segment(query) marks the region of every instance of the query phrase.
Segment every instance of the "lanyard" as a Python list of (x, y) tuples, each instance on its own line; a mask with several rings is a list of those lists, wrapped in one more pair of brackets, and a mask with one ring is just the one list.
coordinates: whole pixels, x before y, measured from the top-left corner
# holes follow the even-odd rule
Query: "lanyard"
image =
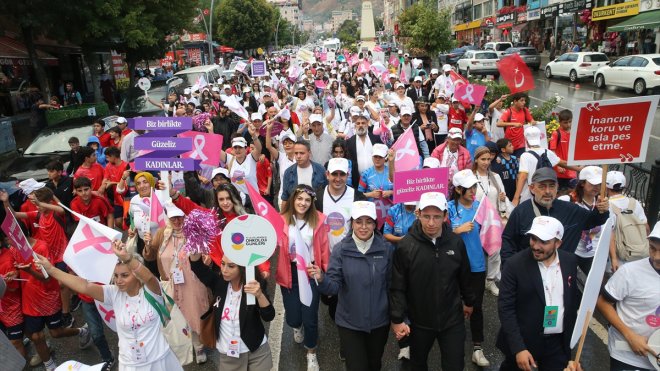
[(228, 289), (230, 300), (226, 309), (228, 311), (233, 310), (233, 318), (229, 318), (229, 313), (223, 317), (230, 320), (230, 324), (232, 328), (232, 337), (236, 337), (236, 328), (239, 327), (240, 332), (240, 323), (237, 327), (236, 322), (239, 315), (240, 305), (242, 294), (242, 285), (239, 289), (238, 293), (235, 293), (230, 283), (228, 283)]

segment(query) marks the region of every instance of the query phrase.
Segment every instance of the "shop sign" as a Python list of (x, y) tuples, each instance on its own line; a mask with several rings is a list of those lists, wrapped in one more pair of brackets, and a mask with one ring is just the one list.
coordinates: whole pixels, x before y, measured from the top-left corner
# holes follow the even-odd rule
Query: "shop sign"
[(497, 16), (496, 21), (497, 24), (511, 23), (512, 22), (515, 20), (515, 13), (508, 13), (510, 14), (506, 14)]
[(592, 21), (597, 21), (631, 16), (639, 14), (639, 0), (636, 0), (628, 2), (607, 6), (594, 8), (592, 11)]
[(191, 34), (187, 33), (180, 37), (183, 42), (195, 42), (206, 41), (207, 39), (206, 34), (204, 33), (195, 33)]
[(463, 31), (472, 29), (480, 27), (482, 22), (481, 20), (475, 20), (477, 21), (473, 21), (466, 23), (461, 24), (454, 26), (454, 31)]
[(532, 10), (528, 10), (527, 15), (527, 21), (537, 20), (540, 19), (541, 10), (539, 9), (536, 9)]
[(495, 23), (495, 18), (493, 17), (487, 17), (482, 20), (482, 27), (487, 27), (491, 28), (494, 27)]
[(522, 12), (517, 14), (517, 23), (523, 23), (527, 21), (527, 14), (526, 12)]
[(542, 8), (541, 9), (541, 18), (543, 19), (548, 18), (552, 18), (557, 16), (559, 7), (557, 3), (553, 5)]
[(592, 6), (592, 0), (574, 0), (559, 4), (559, 10), (560, 14), (571, 14), (579, 11), (585, 9), (590, 9)]
[(188, 62), (194, 62), (198, 65), (202, 65), (202, 50), (199, 48), (186, 48), (187, 58)]
[(122, 55), (114, 50), (111, 50), (112, 69), (116, 87), (120, 90), (128, 88), (130, 83), (130, 77), (127, 64), (125, 63)]
[(531, 0), (527, 2), (527, 10), (529, 10), (540, 9), (541, 5), (541, 0)]

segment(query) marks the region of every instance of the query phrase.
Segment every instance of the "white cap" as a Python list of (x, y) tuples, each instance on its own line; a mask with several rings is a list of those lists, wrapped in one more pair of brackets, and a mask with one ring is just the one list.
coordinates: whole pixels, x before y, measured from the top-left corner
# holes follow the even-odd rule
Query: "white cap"
[(602, 182), (602, 171), (601, 167), (595, 166), (585, 166), (579, 173), (579, 180), (585, 180), (593, 185), (600, 185)]
[(237, 137), (233, 139), (231, 143), (232, 147), (237, 146), (243, 147), (247, 147), (247, 142), (245, 138), (241, 137)]
[(388, 107), (398, 107), (397, 103), (393, 101), (391, 101), (388, 103)]
[(660, 220), (658, 223), (657, 221), (653, 229), (649, 235), (648, 237), (651, 238), (660, 239)]
[(275, 71), (273, 71), (277, 74), (281, 72), (280, 71), (279, 69), (275, 69)]
[(372, 145), (372, 156), (381, 156), (379, 157), (387, 158), (388, 147), (384, 144), (380, 143), (377, 143)]
[(418, 204), (418, 202), (416, 201), (410, 201), (402, 203), (407, 206), (417, 206)]
[(125, 117), (119, 116), (116, 120), (115, 122), (118, 124), (121, 123), (127, 123), (127, 119)]
[(455, 173), (453, 177), (452, 182), (455, 187), (462, 187), (467, 189), (473, 186), (478, 183), (478, 180), (474, 174), (471, 169), (465, 169)]
[(405, 89), (405, 85), (402, 83), (400, 82), (395, 84), (395, 89), (397, 89), (401, 87), (404, 87)]
[(442, 66), (443, 72), (447, 72), (452, 70), (451, 66), (449, 64), (445, 64)]
[(480, 113), (476, 113), (474, 118), (474, 122), (476, 122), (481, 121), (485, 119), (484, 115)]
[(242, 90), (243, 93), (251, 92), (250, 88), (246, 86), (246, 88), (245, 86)]
[(211, 179), (215, 178), (216, 175), (222, 175), (228, 179), (230, 179), (229, 173), (227, 169), (225, 168), (220, 167), (213, 169), (213, 170), (211, 174)]
[(417, 81), (422, 82), (423, 80), (421, 76), (416, 76), (414, 79), (414, 81)]
[(356, 106), (352, 106), (349, 111), (350, 112), (350, 116), (359, 116), (363, 115), (363, 110)]
[(355, 220), (363, 216), (367, 216), (375, 220), (377, 219), (376, 208), (374, 203), (369, 201), (354, 201), (351, 210), (351, 218)]
[(286, 139), (288, 139), (294, 142), (294, 144), (297, 140), (297, 137), (292, 132), (288, 131), (282, 131), (279, 136), (280, 143), (281, 142), (282, 142)]
[(439, 74), (439, 73), (438, 69), (434, 68), (432, 70), (431, 68), (430, 74)]
[(332, 173), (336, 171), (340, 171), (346, 173), (348, 173), (348, 160), (345, 158), (331, 158), (328, 162), (328, 169), (327, 167), (328, 172), (332, 174)]
[(535, 126), (531, 126), (524, 129), (524, 135), (527, 141), (530, 146), (536, 146), (540, 145), (540, 140), (541, 134), (540, 130), (536, 127)]
[(461, 102), (454, 96), (452, 96), (451, 101), (452, 103), (459, 102)]
[(250, 117), (251, 121), (253, 121), (258, 120), (263, 121), (263, 119), (262, 115), (257, 112), (253, 112)]
[(33, 178), (29, 178), (29, 179), (24, 180), (19, 183), (18, 186), (26, 196), (37, 190), (42, 188), (47, 185), (46, 184), (42, 182), (38, 182), (34, 179)]
[(412, 115), (412, 113), (413, 113), (411, 108), (407, 106), (402, 106), (400, 110), (400, 114), (401, 116), (406, 115)]
[(401, 55), (403, 54), (403, 51), (402, 50), (398, 50), (398, 54)]
[(434, 206), (438, 208), (442, 211), (447, 211), (447, 202), (446, 198), (444, 194), (439, 192), (427, 192), (421, 195), (420, 200), (417, 207), (420, 211), (430, 206)]
[(389, 76), (389, 78), (395, 78), (396, 80), (397, 76), (397, 75), (393, 73), (390, 73)]
[(323, 124), (323, 120), (322, 115), (318, 114), (313, 114), (309, 116), (309, 120), (311, 124), (312, 124), (316, 122)]
[(272, 96), (271, 92), (265, 91), (261, 93), (262, 98), (263, 97), (268, 96), (268, 97), (272, 97)]
[(409, 53), (405, 53), (404, 56), (405, 57), (409, 57), (410, 56)]
[[(263, 85), (264, 88), (268, 87), (269, 89), (271, 86), (270, 82), (264, 82)], [(270, 75), (265, 75), (268, 77), (270, 77)]]
[(462, 139), (463, 137), (463, 133), (461, 129), (459, 128), (450, 128), (448, 132), (448, 137), (454, 139)]
[(223, 86), (223, 90), (230, 89), (231, 89), (231, 85), (226, 84)]
[(215, 86), (213, 86), (212, 89), (212, 91), (216, 92), (220, 92), (220, 91), (219, 87)]
[(548, 241), (554, 238), (561, 240), (563, 237), (564, 232), (564, 228), (560, 221), (552, 217), (548, 216), (538, 216), (533, 219), (532, 225), (530, 229), (526, 234), (528, 235), (532, 234), (542, 241)]
[(185, 88), (184, 90), (184, 94), (186, 94), (186, 95), (191, 93), (191, 89), (189, 88)]
[(440, 168), (441, 164), (439, 160), (437, 158), (433, 157), (428, 157), (424, 159), (423, 163), (423, 167), (426, 168)]
[(171, 203), (167, 203), (164, 207), (166, 214), (168, 218), (178, 217), (182, 217), (185, 215), (183, 211), (173, 204)]
[(364, 95), (359, 95), (355, 98), (357, 102), (358, 101), (361, 100), (363, 101), (367, 100), (366, 99)]
[(616, 185), (619, 185), (619, 188), (624, 188), (626, 185), (626, 178), (624, 174), (622, 172), (618, 171), (610, 171), (607, 173), (606, 184), (607, 188), (612, 189), (614, 189)]

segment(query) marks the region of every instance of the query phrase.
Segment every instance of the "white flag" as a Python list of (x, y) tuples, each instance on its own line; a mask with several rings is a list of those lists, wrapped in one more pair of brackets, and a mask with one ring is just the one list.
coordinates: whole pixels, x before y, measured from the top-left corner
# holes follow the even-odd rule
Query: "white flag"
[(246, 120), (246, 121), (250, 121), (249, 116), (247, 111), (234, 95), (227, 96), (222, 94), (221, 98), (224, 102), (225, 106), (240, 117)]
[(311, 304), (313, 296), (309, 279), (307, 272), (307, 265), (312, 263), (307, 244), (304, 241), (299, 229), (294, 227), (295, 233), (294, 237), (295, 245), (295, 257), (297, 269), (297, 274), (299, 286), (299, 296), (301, 303), (309, 307)]

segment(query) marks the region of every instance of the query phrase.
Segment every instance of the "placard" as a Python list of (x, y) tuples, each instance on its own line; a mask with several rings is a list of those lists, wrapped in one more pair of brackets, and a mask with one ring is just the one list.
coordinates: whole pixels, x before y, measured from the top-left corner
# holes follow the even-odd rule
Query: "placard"
[(251, 73), (252, 77), (260, 77), (268, 75), (268, 74), (265, 61), (253, 61), (251, 64)]
[(428, 168), (426, 169), (416, 170), (395, 172), (394, 177), (394, 193), (393, 197), (394, 203), (398, 203), (418, 201), (423, 193), (430, 192), (442, 192), (446, 197), (448, 189), (448, 168)]

